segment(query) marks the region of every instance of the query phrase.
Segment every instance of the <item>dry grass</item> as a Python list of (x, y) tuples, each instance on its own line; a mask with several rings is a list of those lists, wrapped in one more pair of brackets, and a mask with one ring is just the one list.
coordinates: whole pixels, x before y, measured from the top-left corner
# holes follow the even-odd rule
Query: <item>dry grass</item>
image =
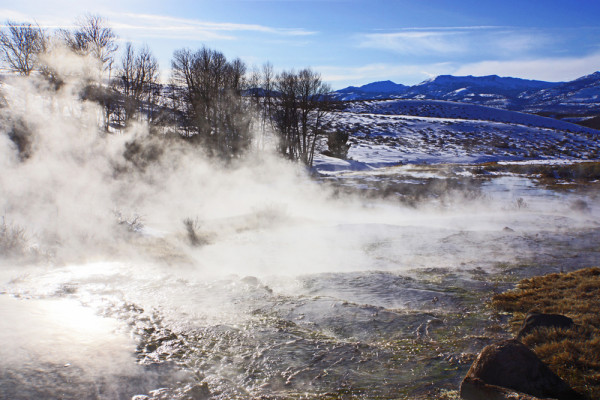
[(592, 399), (600, 399), (600, 268), (589, 268), (563, 274), (554, 274), (522, 280), (514, 290), (494, 296), (491, 303), (496, 309), (512, 312), (511, 329), (516, 333), (527, 313), (532, 311), (563, 314), (573, 319), (577, 326), (569, 330), (550, 328), (538, 329), (525, 336), (522, 341), (532, 349), (551, 369), (565, 380), (576, 390)]

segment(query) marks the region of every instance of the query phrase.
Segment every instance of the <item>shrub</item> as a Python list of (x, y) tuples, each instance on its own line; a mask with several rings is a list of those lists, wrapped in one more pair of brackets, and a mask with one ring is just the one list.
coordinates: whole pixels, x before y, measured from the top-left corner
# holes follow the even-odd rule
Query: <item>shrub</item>
[(24, 255), (28, 248), (28, 241), (25, 234), (25, 230), (20, 226), (7, 223), (3, 216), (0, 225), (0, 255), (9, 256), (17, 256)]
[(332, 157), (343, 159), (347, 159), (348, 151), (351, 145), (347, 143), (349, 139), (349, 133), (337, 130), (329, 133), (327, 142), (328, 148), (323, 154)]
[(116, 216), (118, 224), (126, 227), (129, 232), (140, 232), (143, 228), (143, 219), (141, 215), (135, 214), (129, 217), (124, 216), (120, 211), (115, 211)]
[(185, 227), (188, 239), (191, 245), (195, 247), (204, 245), (209, 243), (206, 237), (202, 235), (199, 235), (200, 225), (198, 219), (185, 218), (183, 222)]

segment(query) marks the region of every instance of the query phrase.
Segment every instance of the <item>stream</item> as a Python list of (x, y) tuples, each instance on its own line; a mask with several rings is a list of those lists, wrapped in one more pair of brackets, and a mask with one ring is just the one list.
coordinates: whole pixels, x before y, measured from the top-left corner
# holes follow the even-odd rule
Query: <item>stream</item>
[(152, 259), (118, 257), (62, 263), (43, 262), (26, 265), (4, 261), (0, 269), (0, 360), (0, 399), (247, 399), (436, 398), (455, 391), (476, 355), (486, 344), (509, 337), (505, 324), (508, 317), (487, 307), (492, 294), (508, 290), (523, 277), (600, 265), (600, 208), (595, 189), (554, 191), (527, 177), (508, 175), (478, 177), (465, 168), (459, 171), (405, 166), (368, 172), (342, 173), (324, 178), (322, 183), (344, 189), (340, 196), (378, 192), (386, 196), (368, 196), (339, 206), (329, 214), (307, 215), (277, 203), (255, 213), (205, 221), (202, 227), (207, 242), (180, 253), (175, 234), (149, 222), (134, 238), (139, 253), (152, 253)]

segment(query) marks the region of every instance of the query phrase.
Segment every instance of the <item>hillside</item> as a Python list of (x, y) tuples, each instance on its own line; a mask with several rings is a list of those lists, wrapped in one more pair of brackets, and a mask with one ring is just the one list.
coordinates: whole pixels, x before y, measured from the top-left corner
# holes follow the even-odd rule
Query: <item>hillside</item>
[(557, 83), (498, 76), (494, 75), (479, 77), (442, 75), (413, 86), (398, 85), (390, 81), (373, 83), (359, 87), (350, 87), (334, 92), (338, 100), (361, 100), (394, 98), (428, 100), (443, 100), (496, 107), (511, 110), (565, 116), (570, 115), (591, 116), (597, 114), (600, 104), (600, 71), (569, 82), (561, 82)]
[(349, 102), (344, 110), (335, 115), (335, 128), (350, 133), (350, 141), (349, 161), (338, 160), (320, 155), (316, 157), (315, 166), (320, 171), (366, 169), (408, 163), (428, 163), (451, 162), (470, 163), (505, 160), (591, 160), (600, 158), (600, 132), (593, 129), (554, 119), (484, 106), (441, 101), (419, 100), (372, 100)]
[(573, 81), (564, 83), (548, 88), (537, 91), (528, 92), (522, 95), (525, 105), (524, 110), (528, 112), (564, 114), (593, 114), (597, 115), (600, 111), (600, 71), (593, 74), (579, 78)]

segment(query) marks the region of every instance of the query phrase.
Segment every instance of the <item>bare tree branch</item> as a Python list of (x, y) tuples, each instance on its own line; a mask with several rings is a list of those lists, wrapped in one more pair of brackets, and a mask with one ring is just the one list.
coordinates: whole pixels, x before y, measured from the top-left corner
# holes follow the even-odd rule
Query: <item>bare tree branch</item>
[(143, 47), (137, 53), (131, 43), (128, 43), (118, 72), (118, 82), (125, 97), (124, 104), (125, 118), (125, 122), (129, 121), (137, 111), (141, 111), (144, 102), (149, 104), (154, 90), (158, 84), (159, 65), (156, 59), (152, 54), (148, 47)]
[(273, 110), (271, 114), (280, 137), (279, 150), (282, 154), (293, 160), (300, 160), (308, 166), (312, 166), (315, 151), (318, 138), (324, 134), (324, 126), (331, 109), (330, 90), (329, 86), (323, 83), (319, 73), (308, 68), (302, 70), (297, 73), (293, 71), (285, 71), (277, 75), (274, 86), (278, 93), (278, 98), (273, 103)]
[(22, 75), (29, 75), (37, 66), (37, 56), (44, 51), (45, 45), (45, 37), (44, 33), (39, 26), (28, 23), (18, 23), (11, 21), (7, 21), (6, 26), (8, 30), (2, 29), (0, 32), (0, 52), (3, 60), (9, 69)]
[(229, 62), (221, 52), (204, 47), (193, 53), (188, 49), (177, 50), (174, 54), (172, 62), (173, 80), (185, 101), (180, 104), (184, 107), (180, 111), (184, 117), (183, 122), (191, 139), (201, 141), (209, 150), (226, 157), (232, 157), (240, 154), (250, 143), (251, 136), (249, 130), (250, 121), (247, 111), (248, 103), (242, 97), (242, 92), (245, 87), (246, 66), (239, 58)]
[(109, 70), (112, 66), (114, 59), (113, 57), (118, 48), (116, 41), (117, 37), (113, 30), (106, 25), (106, 21), (101, 17), (97, 15), (87, 15), (77, 23), (77, 28), (74, 32), (66, 31), (60, 31), (63, 38), (69, 47), (80, 54), (90, 54), (101, 62), (103, 71)]

